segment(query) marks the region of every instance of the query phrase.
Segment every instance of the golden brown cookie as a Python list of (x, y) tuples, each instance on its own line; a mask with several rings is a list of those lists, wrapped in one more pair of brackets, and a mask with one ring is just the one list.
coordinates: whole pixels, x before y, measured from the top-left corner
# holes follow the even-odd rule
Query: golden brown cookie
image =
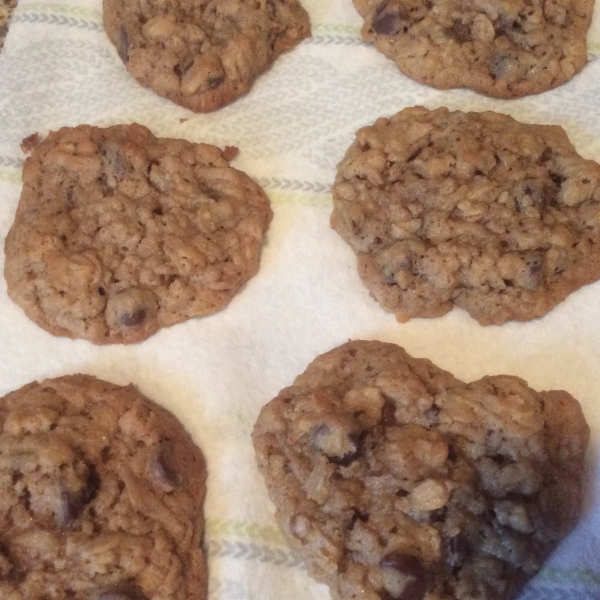
[(331, 225), (357, 253), (359, 273), (365, 285), (385, 309), (394, 311), (398, 320), (445, 315), (455, 305), (467, 310), (481, 325), (500, 324), (511, 319), (522, 321), (542, 316), (576, 289), (600, 278), (600, 164), (579, 157), (561, 127), (524, 124), (502, 114), (449, 112), (445, 107), (432, 111), (415, 106), (358, 131), (356, 139), (339, 165), (333, 192), (334, 202)]
[(395, 61), (402, 72), (420, 82), (443, 89), (465, 86), (483, 94), (503, 98), (514, 98), (546, 91), (563, 84), (583, 69), (587, 61), (586, 36), (591, 23), (594, 0), (414, 0), (354, 0), (355, 7), (366, 20), (361, 34), (387, 57)]
[[(230, 147), (223, 151), (214, 146), (173, 139), (156, 138), (147, 128), (135, 124), (101, 128), (83, 125), (50, 133), (33, 151), (23, 168), (23, 189), (16, 216), (5, 243), (5, 275), (9, 295), (33, 321), (54, 335), (88, 339), (95, 343), (133, 343), (145, 339), (160, 329), (196, 316), (212, 314), (224, 307), (241, 287), (257, 272), (263, 239), (273, 214), (264, 191), (243, 173), (227, 164), (234, 152)], [(28, 138), (29, 146), (37, 142)]]
[(202, 503), (205, 491), (206, 470), (201, 453), (175, 417), (140, 394), (133, 386), (121, 387), (84, 375), (74, 375), (32, 383), (0, 399), (0, 598), (8, 600), (203, 600), (207, 592), (205, 557), (200, 546), (203, 533)]
[(493, 376), (466, 385), (427, 360), (412, 358), (400, 347), (375, 341), (350, 342), (316, 358), (296, 380), (263, 408), (254, 429), (253, 438), (259, 466), (276, 509), (276, 517), (290, 545), (304, 560), (312, 577), (329, 585), (333, 599), (398, 600), (512, 600), (522, 585), (537, 572), (546, 556), (575, 524), (579, 512), (584, 456), (590, 432), (577, 401), (565, 391), (535, 392), (517, 377)]
[(308, 15), (298, 0), (143, 0), (104, 0), (104, 25), (109, 38), (115, 46), (128, 71), (143, 85), (151, 88), (158, 94), (195, 111), (204, 112), (215, 110), (245, 93), (251, 86), (256, 78), (268, 68), (282, 52), (292, 48), (310, 35), (310, 24)]

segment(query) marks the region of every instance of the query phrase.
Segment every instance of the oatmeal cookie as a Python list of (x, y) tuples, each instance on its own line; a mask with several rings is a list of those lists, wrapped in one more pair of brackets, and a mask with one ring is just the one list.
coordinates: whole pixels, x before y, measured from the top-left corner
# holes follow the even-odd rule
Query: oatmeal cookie
[(445, 314), (456, 304), (484, 325), (503, 323), (510, 319), (522, 321), (542, 316), (576, 289), (600, 278), (600, 164), (579, 157), (559, 126), (526, 125), (502, 114), (449, 112), (445, 107), (432, 111), (415, 106), (358, 131), (356, 139), (339, 165), (333, 192), (334, 202), (331, 224), (356, 252), (362, 281), (385, 309), (393, 311), (401, 323), (412, 317), (433, 317)]
[(0, 399), (0, 597), (6, 600), (199, 600), (206, 597), (205, 557), (200, 546), (203, 532), (202, 506), (206, 474), (201, 453), (175, 417), (140, 394), (133, 386), (121, 387), (84, 375), (74, 375), (32, 383)]
[(316, 358), (295, 382), (264, 407), (254, 428), (253, 437), (259, 466), (276, 509), (276, 517), (288, 541), (306, 563), (312, 577), (329, 585), (334, 599), (405, 600), (510, 600), (539, 568), (547, 555), (575, 524), (580, 506), (582, 470), (589, 431), (578, 402), (565, 391), (534, 392), (522, 379), (508, 376), (487, 377), (466, 385), (426, 360), (412, 358), (398, 345), (355, 340)]
[(443, 89), (465, 86), (481, 93), (500, 98), (514, 98), (542, 92), (563, 84), (583, 69), (587, 61), (586, 36), (591, 23), (595, 0), (353, 0), (357, 10), (366, 19), (361, 33), (365, 40), (374, 43), (376, 48), (395, 62), (403, 73), (420, 82)]
[[(134, 124), (103, 129), (85, 125), (53, 132), (36, 147), (23, 166), (23, 189), (16, 216), (5, 243), (5, 276), (10, 296), (32, 320), (52, 334), (87, 339), (98, 344), (140, 342), (159, 329), (196, 316), (214, 313), (226, 305), (241, 286), (257, 272), (263, 239), (272, 215), (266, 194), (247, 175), (229, 166), (228, 161), (238, 150), (172, 139), (155, 138), (147, 128)], [(35, 146), (36, 140), (28, 137), (27, 143)]]
[(292, 48), (305, 38), (310, 37), (310, 24), (308, 14), (297, 0), (103, 0), (104, 24), (107, 34), (131, 75), (143, 85), (151, 88), (154, 92), (194, 111), (205, 112), (215, 110), (246, 92), (258, 76), (266, 70), (282, 52)]

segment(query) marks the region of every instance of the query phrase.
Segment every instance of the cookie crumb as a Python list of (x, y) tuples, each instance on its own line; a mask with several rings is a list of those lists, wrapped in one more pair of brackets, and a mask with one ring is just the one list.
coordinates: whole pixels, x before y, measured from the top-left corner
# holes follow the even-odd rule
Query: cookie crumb
[(24, 138), (20, 146), (22, 151), (26, 154), (29, 154), (40, 144), (41, 140), (39, 133), (35, 133), (25, 138)]

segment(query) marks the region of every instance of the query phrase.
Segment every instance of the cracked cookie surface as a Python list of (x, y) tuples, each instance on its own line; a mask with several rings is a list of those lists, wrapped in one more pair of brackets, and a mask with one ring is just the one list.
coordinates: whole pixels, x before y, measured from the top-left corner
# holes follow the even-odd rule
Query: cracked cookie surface
[(133, 386), (121, 387), (84, 375), (74, 375), (32, 383), (0, 399), (0, 596), (5, 600), (197, 600), (206, 597), (205, 557), (200, 546), (203, 533), (202, 510), (206, 473), (202, 454), (174, 416), (140, 394)]
[(509, 600), (540, 567), (545, 557), (575, 524), (580, 506), (582, 470), (589, 431), (578, 402), (565, 391), (534, 392), (521, 378), (494, 375), (466, 385), (427, 360), (411, 358), (400, 346), (378, 342), (352, 341), (316, 358), (293, 383), (262, 409), (252, 436), (259, 466), (276, 509), (276, 517), (289, 543), (306, 562), (310, 575), (330, 586), (333, 599), (401, 600)]
[(420, 82), (442, 89), (468, 87), (478, 92), (499, 98), (514, 98), (542, 92), (563, 84), (583, 69), (587, 61), (586, 36), (591, 23), (594, 0), (392, 0), (353, 0), (357, 10), (366, 19), (362, 31), (363, 38), (396, 63), (403, 73)]
[(394, 311), (401, 323), (413, 317), (433, 317), (443, 315), (455, 305), (464, 309), (482, 325), (499, 324), (511, 319), (522, 321), (540, 317), (575, 290), (600, 278), (600, 164), (579, 157), (561, 127), (523, 124), (502, 114), (449, 112), (445, 107), (432, 111), (415, 106), (358, 131), (354, 142), (339, 165), (333, 190), (334, 206), (330, 224), (356, 252), (359, 272), (364, 284), (386, 310)]
[(243, 173), (229, 166), (228, 161), (238, 150), (172, 139), (156, 138), (147, 128), (134, 124), (103, 129), (85, 125), (52, 132), (43, 142), (27, 141), (35, 149), (23, 167), (23, 189), (14, 222), (5, 242), (5, 274), (10, 298), (22, 307), (31, 319), (52, 334), (87, 339), (95, 343), (132, 343), (144, 340), (160, 328), (220, 310), (258, 270), (263, 239), (273, 214), (264, 191)]
[(103, 6), (105, 30), (127, 69), (141, 84), (179, 104), (198, 112), (212, 111), (230, 102), (247, 91), (258, 76), (266, 70), (281, 53), (296, 46), (301, 40), (310, 36), (310, 24), (308, 14), (297, 0), (104, 0)]

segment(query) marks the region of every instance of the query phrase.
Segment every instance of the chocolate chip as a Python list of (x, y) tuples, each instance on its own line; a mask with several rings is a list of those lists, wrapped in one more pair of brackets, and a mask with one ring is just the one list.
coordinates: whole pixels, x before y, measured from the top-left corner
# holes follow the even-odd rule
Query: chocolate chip
[(56, 517), (61, 527), (66, 527), (76, 519), (86, 506), (96, 495), (100, 485), (99, 477), (95, 468), (93, 465), (88, 465), (88, 475), (84, 487), (75, 491), (69, 490), (62, 484), (60, 484), (59, 499), (59, 505)]
[(120, 57), (124, 64), (127, 64), (129, 57), (129, 52), (130, 40), (128, 31), (125, 24), (120, 24), (118, 31), (118, 35), (117, 50)]
[(396, 424), (395, 414), (396, 406), (393, 400), (386, 398), (382, 409), (382, 424), (388, 426), (392, 426)]
[(457, 20), (454, 20), (452, 26), (446, 29), (446, 34), (458, 43), (462, 44), (471, 40), (471, 28), (467, 25)]
[(507, 16), (499, 16), (494, 22), (494, 28), (497, 36), (511, 37), (510, 36), (511, 33), (517, 33), (522, 31), (522, 28), (519, 22), (512, 18)]
[(356, 438), (356, 450), (349, 452), (345, 454), (341, 457), (331, 456), (328, 457), (329, 461), (340, 466), (346, 467), (350, 465), (351, 463), (362, 455), (362, 450), (360, 444), (360, 439), (356, 436), (352, 434), (352, 435), (348, 437)]
[(61, 527), (67, 527), (71, 522), (75, 520), (81, 511), (85, 504), (84, 496), (82, 492), (83, 491), (73, 492), (63, 489), (60, 490), (60, 500), (57, 517), (58, 522)]
[(505, 55), (498, 55), (493, 59), (489, 69), (491, 77), (496, 80), (504, 77), (507, 73), (516, 63), (515, 59)]
[(395, 600), (422, 600), (431, 585), (431, 575), (425, 568), (420, 560), (414, 556), (397, 552), (393, 552), (383, 557), (380, 562), (380, 567), (392, 569), (399, 575), (402, 581), (399, 587), (391, 597)]
[(557, 173), (551, 172), (549, 173), (550, 177), (557, 187), (561, 187), (563, 182), (567, 179), (566, 178)]
[(357, 522), (355, 521), (367, 522), (369, 518), (368, 515), (367, 515), (363, 513), (359, 510), (355, 508), (353, 510), (353, 515), (351, 519), (351, 525), (355, 525), (353, 524)]
[(317, 427), (313, 433), (313, 444), (327, 456), (329, 461), (340, 466), (347, 466), (354, 460), (360, 456), (362, 452), (361, 447), (363, 436), (354, 431), (349, 431), (343, 427), (337, 427), (324, 423)]
[(398, 32), (409, 18), (408, 11), (398, 3), (393, 1), (389, 2), (384, 2), (376, 11), (372, 23), (373, 31), (378, 34), (385, 35), (393, 35)]
[(194, 61), (192, 60), (194, 59), (188, 59), (186, 62), (177, 64), (174, 68), (174, 71), (180, 78), (186, 74), (192, 66)]
[(9, 554), (8, 549), (4, 545), (0, 543), (0, 580), (4, 580), (4, 581), (18, 577), (18, 574), (12, 561)]
[(137, 326), (145, 324), (155, 318), (158, 308), (157, 298), (153, 292), (144, 288), (131, 287), (110, 294), (107, 302), (106, 311), (106, 319), (109, 326), (113, 329), (118, 329)]
[(213, 76), (209, 76), (208, 81), (208, 85), (209, 89), (214, 89), (218, 87), (222, 84), (225, 79), (225, 75), (215, 75)]
[(456, 536), (444, 539), (444, 558), (447, 565), (452, 569), (457, 569), (461, 567), (465, 560), (468, 548), (465, 538), (460, 534), (456, 535)]
[(146, 317), (147, 313), (145, 309), (141, 308), (131, 312), (123, 312), (120, 317), (120, 321), (122, 325), (127, 326), (131, 326), (138, 325), (143, 322)]
[(114, 157), (111, 164), (114, 177), (117, 181), (121, 181), (126, 173), (127, 167), (127, 163), (125, 159), (121, 153), (115, 151)]
[(102, 177), (102, 181), (106, 188), (106, 193), (109, 193), (112, 189), (116, 188), (123, 179), (128, 169), (128, 165), (126, 160), (118, 148), (107, 145), (103, 150), (103, 164), (104, 172)]
[(524, 258), (526, 266), (526, 272), (523, 278), (523, 287), (529, 291), (534, 291), (538, 289), (542, 283), (543, 277), (545, 254), (542, 252), (527, 254)]
[(153, 447), (150, 453), (148, 461), (148, 468), (150, 473), (154, 479), (167, 488), (175, 489), (181, 485), (181, 478), (176, 463), (174, 455), (174, 447), (172, 442), (162, 442)]

